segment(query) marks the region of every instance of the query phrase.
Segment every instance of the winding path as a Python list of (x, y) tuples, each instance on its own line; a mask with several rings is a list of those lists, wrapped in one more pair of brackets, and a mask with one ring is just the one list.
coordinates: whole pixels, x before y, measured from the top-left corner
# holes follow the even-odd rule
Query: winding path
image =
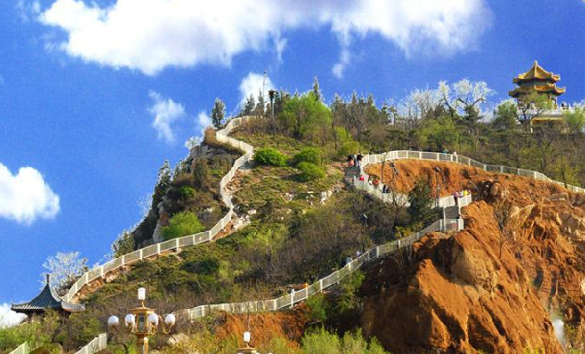
[[(185, 316), (191, 320), (205, 316), (215, 310), (237, 313), (260, 311), (275, 311), (285, 308), (289, 308), (315, 294), (337, 283), (367, 262), (398, 251), (413, 244), (427, 233), (437, 231), (461, 230), (465, 227), (462, 219), (448, 219), (444, 218), (436, 221), (424, 229), (405, 238), (374, 247), (350, 262), (345, 266), (312, 284), (306, 288), (275, 299), (234, 303), (202, 305), (194, 308), (174, 312), (179, 316)], [(220, 183), (220, 193), (222, 200), (230, 210), (211, 230), (152, 245), (112, 260), (83, 274), (64, 297), (67, 302), (73, 300), (82, 288), (91, 282), (121, 267), (171, 251), (212, 241), (215, 236), (231, 221), (234, 207), (230, 193), (226, 188), (235, 175), (238, 169), (253, 158), (253, 146), (228, 136), (232, 130), (255, 117), (248, 116), (231, 119), (225, 128), (217, 132), (217, 140), (231, 147), (243, 151), (244, 155), (237, 159), (227, 175), (223, 177)], [(585, 193), (585, 189), (553, 180), (540, 172), (497, 165), (488, 165), (461, 155), (414, 151), (400, 150), (381, 154), (367, 155), (363, 158), (363, 167), (384, 161), (402, 159), (411, 159), (458, 163), (482, 169), (488, 172), (513, 174), (558, 184), (573, 192)], [(103, 333), (75, 354), (92, 354), (107, 347), (107, 336)], [(386, 202), (390, 202), (389, 196), (365, 182), (353, 180), (354, 187)], [(439, 206), (443, 208), (456, 206), (452, 196), (440, 198)], [(470, 204), (472, 200), (470, 195), (459, 200), (459, 208)], [(24, 344), (10, 354), (25, 354), (29, 351), (22, 351)]]

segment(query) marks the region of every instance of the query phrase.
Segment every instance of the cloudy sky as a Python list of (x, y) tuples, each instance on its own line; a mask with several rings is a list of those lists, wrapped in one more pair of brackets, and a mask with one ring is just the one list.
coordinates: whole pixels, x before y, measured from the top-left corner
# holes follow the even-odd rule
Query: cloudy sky
[(585, 52), (585, 3), (581, 0), (526, 0), (504, 1), (472, 0), (300, 0), (292, 1), (222, 0), (5, 0), (0, 2), (0, 248), (4, 251), (0, 260), (0, 312), (6, 312), (5, 302), (28, 300), (37, 293), (43, 260), (58, 252), (79, 251), (93, 264), (101, 260), (118, 234), (141, 220), (140, 204), (152, 189), (158, 169), (166, 158), (176, 164), (187, 152), (183, 142), (201, 132), (216, 96), (225, 100), (229, 112), (236, 112), (243, 97), (262, 88), (263, 72), (267, 72), (266, 86), (302, 91), (309, 89), (316, 75), (328, 101), (334, 94), (373, 93), (379, 104), (387, 99), (398, 101), (415, 88), (436, 87), (438, 80), (485, 80), (496, 93), (492, 101), (504, 100), (513, 76), (528, 69), (536, 58), (546, 68), (562, 75), (562, 84), (567, 87), (566, 101), (579, 101), (585, 98), (583, 59)]

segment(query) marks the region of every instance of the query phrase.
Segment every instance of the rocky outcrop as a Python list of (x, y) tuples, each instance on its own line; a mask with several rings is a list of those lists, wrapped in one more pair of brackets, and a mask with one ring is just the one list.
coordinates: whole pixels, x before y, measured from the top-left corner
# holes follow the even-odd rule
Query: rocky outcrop
[[(560, 186), (517, 176), (493, 174), (466, 166), (451, 164), (440, 164), (444, 175), (437, 178), (432, 169), (437, 163), (408, 160), (395, 163), (401, 173), (395, 184), (400, 192), (408, 192), (417, 176), (425, 176), (434, 189), (437, 180), (441, 182), (444, 195), (458, 189), (468, 189), (473, 191), (476, 202), (464, 209), (465, 230), (449, 238), (439, 234), (429, 235), (413, 247), (413, 252), (388, 259), (372, 268), (363, 288), (364, 310), (361, 320), (365, 333), (376, 336), (393, 353), (427, 352), (472, 353), (480, 351), (488, 353), (521, 353), (529, 349), (540, 349), (547, 353), (562, 353), (561, 344), (556, 340), (551, 320), (550, 308), (560, 312), (566, 323), (577, 325), (584, 319), (585, 271), (585, 198), (565, 190)], [(505, 239), (494, 216), (494, 205), (503, 200), (511, 202), (510, 233)], [(375, 175), (381, 166), (373, 166), (368, 172)]]

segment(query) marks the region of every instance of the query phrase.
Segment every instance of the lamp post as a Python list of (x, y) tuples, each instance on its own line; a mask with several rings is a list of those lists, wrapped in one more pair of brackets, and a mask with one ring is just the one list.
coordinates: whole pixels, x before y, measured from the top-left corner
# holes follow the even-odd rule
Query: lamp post
[(396, 195), (396, 177), (397, 177), (399, 173), (394, 162), (392, 162), (391, 161), (390, 166), (392, 170), (392, 192), (393, 204), (395, 208), (397, 206)]
[(440, 167), (436, 167), (434, 168), (436, 179), (436, 184), (437, 182), (436, 189), (436, 209), (438, 210), (440, 207), (439, 202), (440, 204), (440, 184), (439, 177), (441, 170), (441, 168)]
[[(148, 354), (148, 336), (155, 334), (159, 331), (159, 324), (161, 324), (160, 331), (165, 334), (169, 334), (176, 321), (174, 314), (167, 314), (164, 318), (164, 322), (162, 317), (156, 313), (154, 309), (149, 308), (145, 305), (146, 293), (146, 288), (138, 288), (138, 298), (141, 306), (131, 309), (124, 319), (125, 329), (128, 333), (134, 334), (137, 338), (138, 354)], [(108, 320), (108, 326), (113, 330), (118, 330), (120, 322), (118, 316), (110, 316)]]
[(250, 332), (244, 332), (243, 339), (246, 347), (238, 348), (238, 354), (259, 354), (256, 350), (255, 348), (249, 346), (249, 343), (251, 339), (251, 335)]

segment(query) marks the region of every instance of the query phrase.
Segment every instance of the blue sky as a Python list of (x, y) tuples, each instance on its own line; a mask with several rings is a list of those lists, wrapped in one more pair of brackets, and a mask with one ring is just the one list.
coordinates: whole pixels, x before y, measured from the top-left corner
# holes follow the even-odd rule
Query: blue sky
[(513, 76), (528, 69), (536, 58), (546, 68), (562, 75), (561, 86), (567, 86), (566, 102), (580, 101), (585, 98), (583, 58), (585, 54), (585, 3), (581, 0), (528, 0), (506, 1), (463, 0), (393, 0), (378, 2), (364, 0), (348, 2), (299, 0), (294, 2), (245, 0), (226, 7), (226, 1), (111, 0), (107, 1), (55, 0), (29, 1), (0, 1), (0, 249), (4, 250), (0, 263), (0, 303), (27, 300), (36, 294), (44, 260), (57, 252), (78, 251), (93, 264), (109, 252), (110, 245), (121, 231), (131, 227), (142, 218), (138, 202), (152, 191), (158, 169), (166, 158), (174, 164), (187, 154), (184, 141), (199, 133), (216, 96), (225, 100), (229, 111), (236, 111), (244, 91), (256, 90), (265, 69), (272, 84), (292, 91), (309, 89), (314, 76), (318, 76), (324, 95), (330, 100), (334, 93), (372, 92), (379, 103), (388, 98), (398, 102), (415, 88), (436, 87), (438, 81), (483, 80), (497, 93), (490, 101), (505, 99)]

